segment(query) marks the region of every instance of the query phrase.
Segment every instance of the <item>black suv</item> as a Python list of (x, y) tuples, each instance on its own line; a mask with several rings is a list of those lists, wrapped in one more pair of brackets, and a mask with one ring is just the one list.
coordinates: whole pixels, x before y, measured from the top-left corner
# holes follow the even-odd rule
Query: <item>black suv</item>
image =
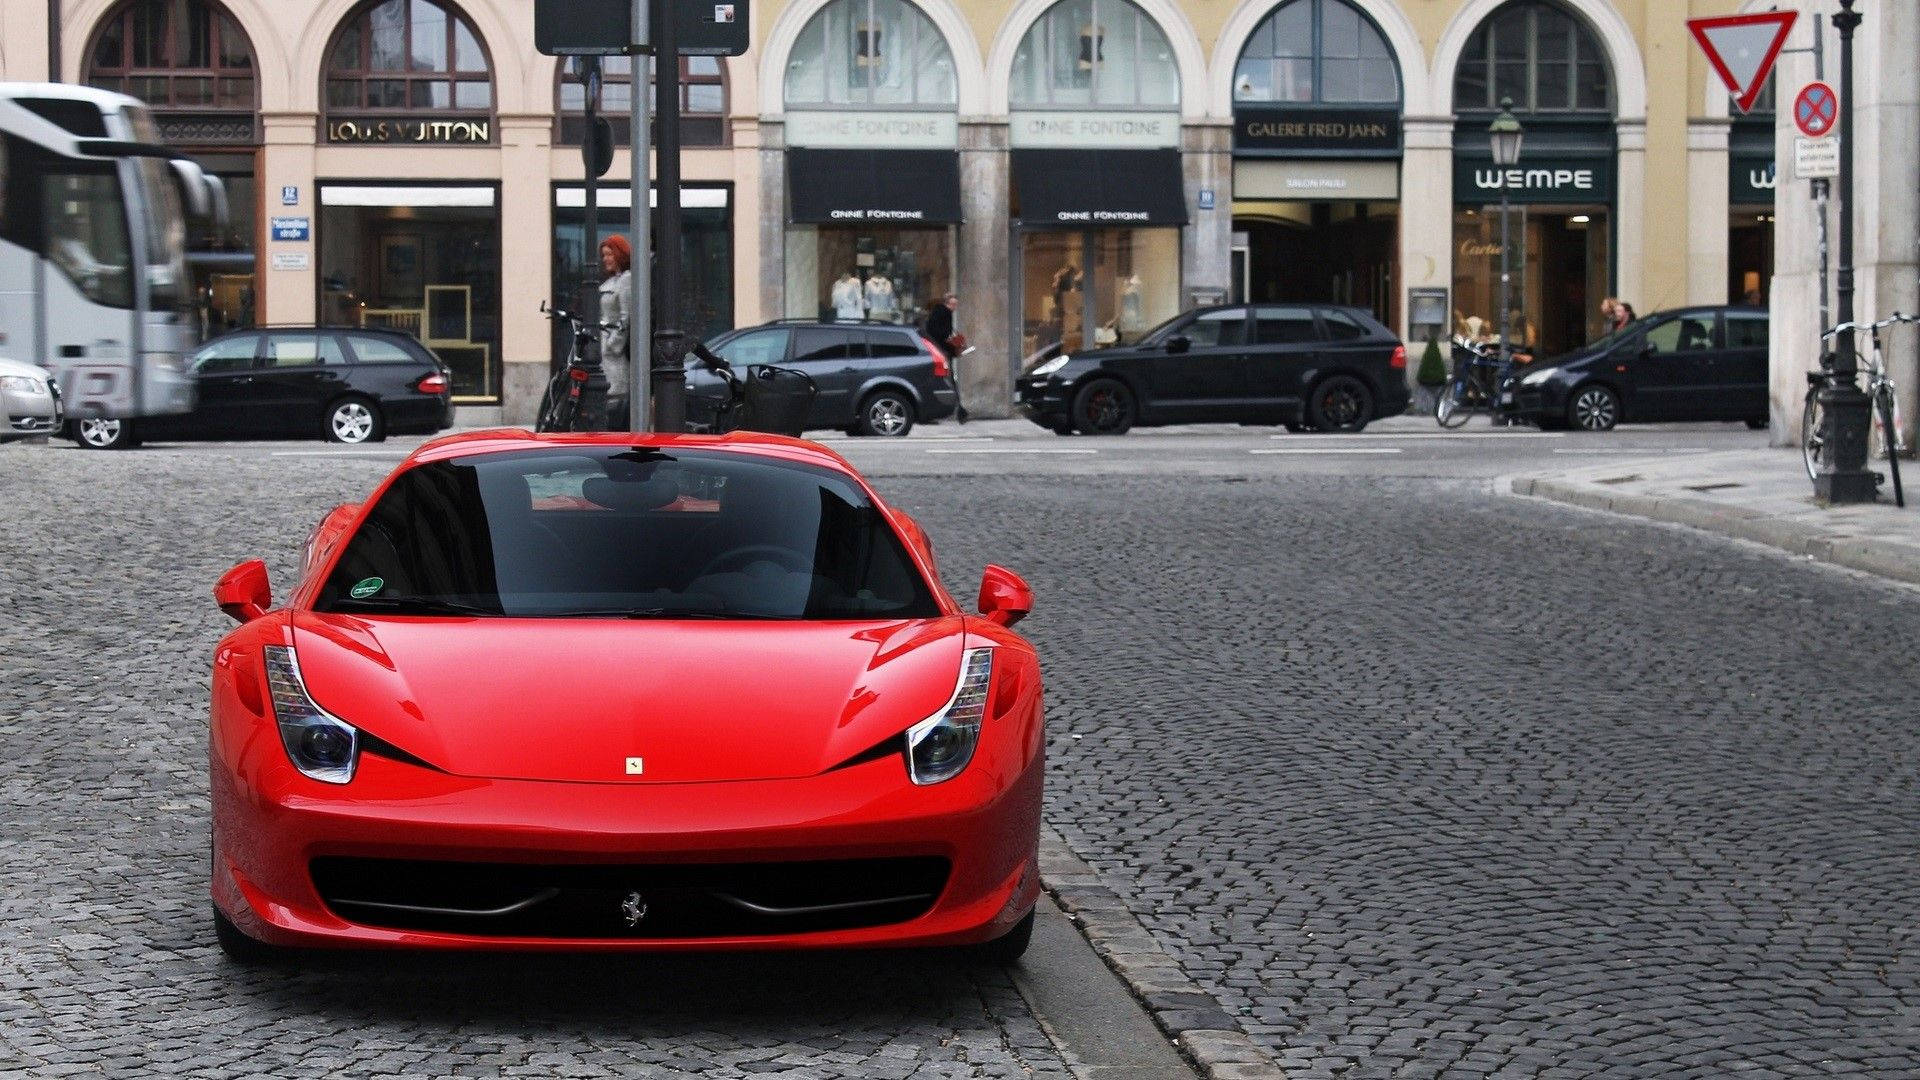
[(1308, 304), (1256, 304), (1207, 307), (1184, 313), (1144, 334), (1135, 344), (1056, 357), (1030, 368), (1016, 383), (1017, 404), (1023, 416), (1058, 433), (1121, 434), (1133, 426), (1197, 422), (1275, 424), (1333, 432), (1358, 432), (1375, 418), (1403, 413), (1410, 401), (1404, 348), (1394, 334), (1362, 309)]
[[(938, 421), (953, 414), (959, 397), (947, 356), (910, 326), (858, 320), (820, 321), (783, 320), (759, 326), (729, 331), (708, 340), (707, 347), (741, 371), (751, 365), (774, 365), (802, 371), (813, 379), (818, 392), (805, 428), (844, 430), (853, 435), (904, 437), (917, 421)], [(687, 375), (689, 417), (703, 419), (725, 400), (726, 385), (689, 356)]]

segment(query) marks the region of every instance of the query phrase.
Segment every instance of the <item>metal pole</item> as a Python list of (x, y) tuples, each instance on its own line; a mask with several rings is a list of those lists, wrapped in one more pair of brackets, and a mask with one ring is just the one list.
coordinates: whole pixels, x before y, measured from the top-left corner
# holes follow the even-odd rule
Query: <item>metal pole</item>
[[(601, 85), (600, 61), (597, 56), (580, 57), (580, 77), (585, 93), (583, 144), (583, 161), (585, 177), (582, 264), (579, 285), (580, 300), (576, 309), (585, 317), (598, 320), (598, 275), (600, 271), (598, 229), (597, 180), (592, 151), (594, 145), (598, 98)], [(560, 358), (555, 356), (555, 368), (560, 367)]]
[[(631, 93), (630, 164), (630, 215), (633, 256), (631, 272), (629, 394), (630, 432), (653, 431), (650, 387), (640, 362), (647, 357), (645, 345), (650, 339), (651, 228), (649, 190), (649, 100), (644, 92)], [(649, 39), (649, 0), (632, 0), (633, 47), (630, 52), (636, 84), (647, 60), (640, 49)]]
[(49, 82), (62, 82), (62, 7), (61, 0), (48, 0), (47, 18), (48, 78)]
[(1508, 192), (1503, 182), (1501, 190), (1501, 246), (1499, 327), (1500, 359), (1503, 364), (1510, 360), (1511, 352), (1509, 337), (1510, 285), (1510, 217)]
[[(1854, 332), (1839, 334), (1830, 379), (1818, 392), (1824, 409), (1826, 431), (1819, 474), (1815, 481), (1816, 498), (1829, 503), (1871, 502), (1875, 498), (1877, 477), (1866, 469), (1870, 401), (1855, 383), (1858, 368)], [(1841, 12), (1832, 17), (1840, 36), (1840, 100), (1839, 243), (1835, 317), (1842, 324), (1854, 319), (1855, 272), (1853, 262), (1854, 130), (1853, 35), (1863, 17), (1851, 9), (1855, 0), (1841, 0)]]
[(674, 433), (685, 431), (684, 359), (687, 339), (678, 325), (683, 308), (681, 295), (680, 92), (675, 0), (658, 0), (659, 10), (654, 28), (659, 228), (657, 239), (660, 309), (652, 354), (657, 430)]

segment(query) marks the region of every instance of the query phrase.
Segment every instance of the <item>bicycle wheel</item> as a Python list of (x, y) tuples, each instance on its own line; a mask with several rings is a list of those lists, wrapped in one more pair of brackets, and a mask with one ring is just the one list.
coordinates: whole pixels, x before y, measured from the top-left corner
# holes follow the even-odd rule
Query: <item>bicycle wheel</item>
[(1808, 392), (1803, 410), (1801, 438), (1804, 464), (1809, 480), (1817, 480), (1820, 454), (1823, 446), (1822, 428), (1824, 421), (1824, 410), (1818, 399), (1819, 388), (1811, 388)]
[(1883, 442), (1887, 450), (1887, 461), (1897, 507), (1904, 507), (1904, 496), (1899, 468), (1898, 430), (1895, 424), (1893, 387), (1882, 382), (1876, 387), (1874, 395), (1877, 415), (1880, 423)]
[(1467, 385), (1465, 379), (1456, 377), (1443, 388), (1436, 405), (1435, 418), (1442, 428), (1456, 428), (1465, 424), (1471, 416), (1472, 409), (1467, 405)]

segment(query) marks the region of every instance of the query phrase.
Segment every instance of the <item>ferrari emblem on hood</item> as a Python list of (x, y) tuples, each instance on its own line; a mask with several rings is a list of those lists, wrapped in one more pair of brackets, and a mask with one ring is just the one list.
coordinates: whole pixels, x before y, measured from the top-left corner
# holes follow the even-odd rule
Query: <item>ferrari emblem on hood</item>
[(621, 905), (621, 912), (628, 928), (635, 928), (645, 919), (648, 913), (648, 906), (642, 893), (635, 891), (627, 893)]
[(642, 757), (627, 757), (625, 760), (625, 774), (632, 776), (642, 775), (644, 765)]

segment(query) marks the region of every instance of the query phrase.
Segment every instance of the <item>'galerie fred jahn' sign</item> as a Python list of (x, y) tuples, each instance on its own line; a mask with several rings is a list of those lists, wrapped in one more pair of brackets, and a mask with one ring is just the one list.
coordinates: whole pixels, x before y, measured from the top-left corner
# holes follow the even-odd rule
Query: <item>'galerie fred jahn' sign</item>
[(1586, 159), (1544, 159), (1525, 161), (1519, 166), (1499, 167), (1489, 160), (1455, 157), (1455, 201), (1462, 204), (1479, 205), (1499, 202), (1503, 195), (1511, 202), (1584, 204), (1607, 203), (1612, 200), (1613, 166), (1610, 160)]
[(490, 143), (491, 122), (485, 119), (465, 120), (423, 121), (399, 119), (347, 119), (326, 121), (326, 141), (333, 143), (410, 144), (449, 145)]

